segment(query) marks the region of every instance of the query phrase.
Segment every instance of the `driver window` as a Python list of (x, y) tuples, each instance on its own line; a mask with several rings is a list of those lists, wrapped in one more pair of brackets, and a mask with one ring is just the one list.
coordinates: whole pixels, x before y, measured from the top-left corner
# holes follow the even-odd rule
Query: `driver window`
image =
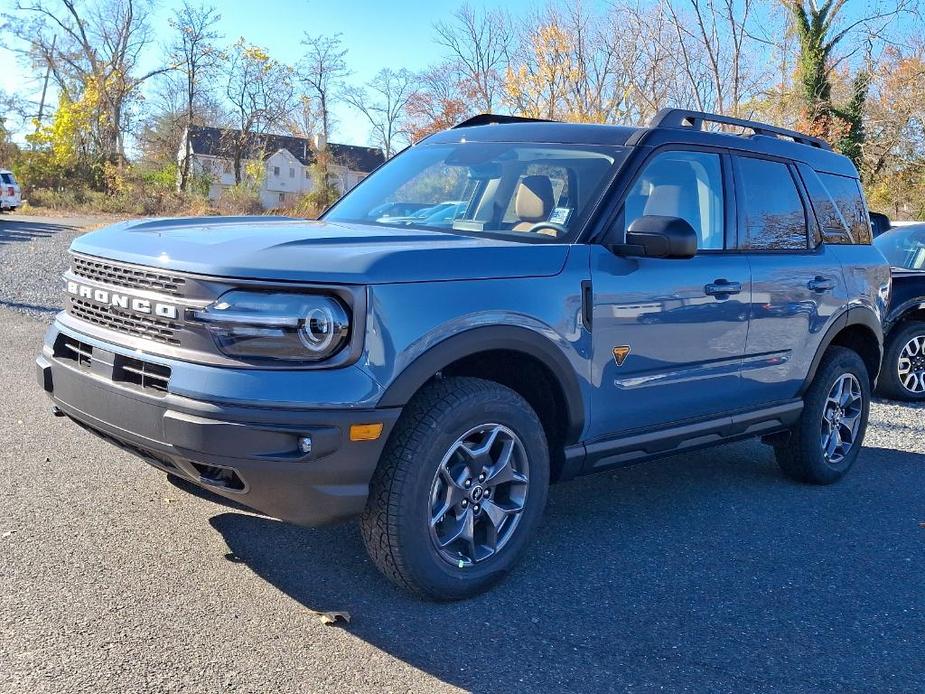
[(646, 166), (629, 193), (624, 204), (626, 227), (641, 216), (648, 215), (670, 216), (687, 220), (698, 234), (698, 249), (715, 250), (724, 248), (724, 208), (721, 161), (719, 155), (714, 153), (687, 151), (658, 153)]

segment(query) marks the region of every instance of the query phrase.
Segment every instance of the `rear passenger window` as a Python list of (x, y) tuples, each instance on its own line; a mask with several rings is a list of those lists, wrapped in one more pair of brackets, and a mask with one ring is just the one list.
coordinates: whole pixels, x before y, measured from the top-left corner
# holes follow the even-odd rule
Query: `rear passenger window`
[[(825, 186), (846, 224), (852, 240), (856, 244), (871, 244), (870, 218), (863, 199), (859, 183), (856, 179), (832, 174), (819, 173), (819, 177)], [(822, 220), (823, 226), (827, 226), (826, 222)]]
[(626, 227), (643, 215), (656, 215), (680, 218), (688, 221), (698, 234), (698, 249), (724, 249), (724, 200), (721, 161), (718, 154), (692, 151), (677, 151), (658, 154), (645, 168), (628, 195), (624, 207)]
[(788, 166), (782, 163), (739, 156), (737, 160), (740, 192), (739, 200), (744, 238), (740, 239), (740, 244), (743, 248), (762, 250), (804, 250), (808, 248), (807, 222), (802, 200)]

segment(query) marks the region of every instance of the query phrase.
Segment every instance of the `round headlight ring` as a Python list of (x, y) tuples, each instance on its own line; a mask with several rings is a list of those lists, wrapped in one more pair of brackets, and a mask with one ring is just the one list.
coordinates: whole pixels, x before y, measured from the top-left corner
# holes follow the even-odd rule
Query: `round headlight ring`
[(328, 350), (337, 336), (338, 329), (337, 320), (329, 307), (314, 307), (308, 311), (299, 329), (299, 336), (302, 343), (310, 352), (322, 353)]

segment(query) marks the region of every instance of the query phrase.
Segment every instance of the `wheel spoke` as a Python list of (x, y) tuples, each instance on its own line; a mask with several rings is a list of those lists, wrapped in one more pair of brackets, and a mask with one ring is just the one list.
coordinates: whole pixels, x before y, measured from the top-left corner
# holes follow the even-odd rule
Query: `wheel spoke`
[(522, 483), (526, 483), (527, 480), (525, 476), (514, 469), (512, 460), (516, 445), (514, 440), (510, 439), (504, 442), (501, 453), (489, 470), (484, 484), (493, 487), (511, 482)]
[(456, 523), (447, 535), (439, 539), (439, 547), (446, 548), (458, 541), (462, 541), (470, 545), (470, 550), (474, 537), (474, 515), (471, 509), (465, 509), (461, 516), (456, 517)]
[(492, 526), (498, 531), (507, 517), (522, 510), (522, 507), (511, 509), (505, 508), (491, 500), (486, 500), (481, 507), (483, 512), (489, 520)]
[(860, 411), (850, 414), (846, 414), (841, 423), (851, 434), (851, 442), (853, 443), (861, 417), (861, 412)]

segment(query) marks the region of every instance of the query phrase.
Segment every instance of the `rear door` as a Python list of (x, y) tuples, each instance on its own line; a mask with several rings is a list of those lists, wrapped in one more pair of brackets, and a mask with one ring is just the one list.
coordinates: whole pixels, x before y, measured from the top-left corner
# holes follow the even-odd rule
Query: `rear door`
[(794, 166), (784, 161), (737, 154), (734, 160), (738, 217), (738, 248), (747, 256), (752, 272), (752, 297), (749, 329), (742, 369), (742, 403), (747, 406), (762, 405), (788, 400), (797, 396), (825, 332), (846, 307), (847, 293), (842, 266), (837, 254), (824, 244), (801, 180)]

